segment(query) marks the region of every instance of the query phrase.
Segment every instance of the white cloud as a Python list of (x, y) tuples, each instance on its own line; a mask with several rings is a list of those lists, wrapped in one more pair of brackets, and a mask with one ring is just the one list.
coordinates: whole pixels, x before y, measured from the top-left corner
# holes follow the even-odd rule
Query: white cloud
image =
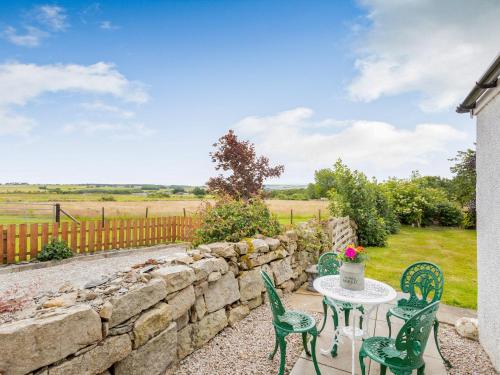
[(419, 92), (422, 96), (420, 107), (425, 111), (436, 111), (448, 109), (458, 104), (496, 55), (500, 44), (500, 4), (495, 1), (482, 0), (457, 2), (453, 0), (434, 1), (430, 0), (388, 1), (380, 0), (362, 0), (361, 5), (368, 9), (368, 18), (370, 25), (362, 32), (357, 31), (358, 57), (356, 64), (358, 74), (348, 87), (349, 95), (355, 100), (369, 102), (386, 95), (395, 95), (407, 92)]
[(377, 171), (380, 176), (388, 176), (399, 171), (407, 172), (419, 166), (428, 165), (436, 154), (441, 154), (445, 160), (450, 143), (464, 140), (466, 135), (449, 125), (443, 124), (418, 124), (412, 129), (401, 129), (391, 124), (383, 122), (358, 120), (340, 122), (333, 119), (313, 121), (314, 112), (308, 108), (301, 107), (269, 116), (260, 117), (254, 116), (244, 118), (235, 125), (238, 134), (251, 137), (260, 151), (271, 157), (271, 159), (286, 164), (293, 176), (297, 172), (292, 169), (302, 169), (310, 174), (310, 170), (331, 165), (339, 157), (350, 165), (363, 170)]
[(110, 21), (108, 20), (104, 20), (106, 21), (102, 21), (99, 26), (101, 29), (108, 30), (115, 30), (119, 29), (119, 27), (115, 25)]
[(42, 5), (35, 8), (34, 11), (35, 17), (38, 22), (46, 26), (54, 31), (64, 31), (68, 26), (66, 13), (65, 9), (59, 6), (51, 5)]
[(114, 123), (102, 122), (80, 121), (78, 122), (72, 123), (65, 125), (62, 129), (64, 133), (68, 134), (81, 133), (87, 136), (102, 135), (110, 137), (111, 139), (120, 140), (130, 140), (147, 137), (154, 134), (154, 130), (147, 127), (143, 124), (139, 123)]
[(40, 45), (41, 41), (45, 38), (49, 36), (49, 34), (37, 28), (30, 26), (25, 26), (25, 33), (20, 33), (13, 27), (7, 26), (3, 32), (2, 35), (5, 39), (12, 43), (16, 45), (28, 47), (36, 47)]
[[(127, 102), (142, 103), (149, 101), (148, 95), (139, 83), (130, 81), (118, 71), (113, 64), (101, 62), (91, 65), (78, 65), (74, 64), (64, 65), (60, 64), (54, 65), (44, 65), (13, 63), (0, 64), (0, 110), (5, 121), (2, 125), (3, 133), (10, 133), (6, 129), (11, 128), (13, 133), (21, 134), (13, 130), (20, 128), (20, 118), (14, 111), (16, 106), (23, 106), (38, 97), (46, 93), (75, 92), (86, 94), (103, 95), (110, 95)], [(22, 121), (26, 134), (33, 125), (30, 119), (23, 118), (27, 121)], [(111, 110), (111, 106), (101, 105), (101, 110)], [(122, 115), (131, 115), (126, 111), (122, 111)], [(29, 122), (31, 126), (27, 127)]]
[(4, 110), (0, 106), (0, 135), (7, 135), (26, 136), (30, 133), (36, 122), (32, 119)]
[(115, 106), (106, 104), (100, 101), (93, 101), (95, 102), (82, 103), (82, 107), (87, 110), (94, 111), (103, 112), (117, 115), (124, 118), (131, 118), (136, 114), (132, 111), (126, 110), (122, 108)]

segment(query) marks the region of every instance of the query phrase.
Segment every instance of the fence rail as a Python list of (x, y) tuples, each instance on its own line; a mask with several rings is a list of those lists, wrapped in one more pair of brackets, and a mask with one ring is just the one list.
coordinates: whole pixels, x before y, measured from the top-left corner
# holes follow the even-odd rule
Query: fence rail
[(65, 241), (75, 254), (89, 254), (101, 251), (154, 245), (162, 243), (173, 243), (179, 241), (192, 241), (195, 229), (199, 227), (199, 221), (194, 217), (175, 216), (168, 217), (96, 221), (98, 220), (82, 221), (79, 226), (76, 222), (19, 224), (0, 225), (0, 263), (7, 264), (33, 260), (45, 245), (53, 239), (57, 239)]

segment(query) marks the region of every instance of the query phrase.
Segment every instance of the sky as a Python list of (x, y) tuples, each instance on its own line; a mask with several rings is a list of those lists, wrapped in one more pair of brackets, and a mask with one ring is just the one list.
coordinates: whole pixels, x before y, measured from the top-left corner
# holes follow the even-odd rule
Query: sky
[(476, 123), (467, 115), (455, 114), (455, 109), (497, 54), (500, 43), (500, 2), (493, 0), (461, 1), (397, 0), (330, 1), (326, 0), (250, 1), (69, 1), (43, 2), (3, 0), (0, 7), (0, 182), (61, 183), (146, 183), (203, 185), (215, 172), (208, 155), (215, 141), (232, 128), (240, 138), (252, 140), (258, 153), (268, 156), (272, 163), (286, 165), (284, 175), (268, 183), (303, 184), (313, 181), (315, 170), (331, 166), (339, 157), (351, 167), (382, 180), (391, 177), (408, 177), (414, 169), (423, 174), (449, 176), (450, 160), (458, 150), (474, 147)]

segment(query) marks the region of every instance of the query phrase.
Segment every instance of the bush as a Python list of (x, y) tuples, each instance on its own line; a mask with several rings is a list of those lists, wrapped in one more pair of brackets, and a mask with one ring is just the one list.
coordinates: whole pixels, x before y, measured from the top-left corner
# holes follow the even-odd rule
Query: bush
[(384, 246), (388, 235), (389, 231), (383, 216), (379, 210), (380, 200), (386, 199), (378, 191), (379, 188), (375, 182), (370, 182), (363, 173), (356, 171), (352, 171), (339, 160), (331, 170), (322, 170), (321, 175), (326, 178), (328, 175), (328, 183), (331, 188), (328, 194), (330, 201), (330, 213), (334, 216), (348, 216), (355, 221), (358, 227), (357, 232), (359, 243), (364, 246)]
[(196, 231), (193, 243), (196, 246), (202, 243), (208, 243), (222, 241), (226, 241), (237, 242), (245, 238), (260, 234), (267, 236), (275, 236), (281, 232), (281, 227), (276, 217), (270, 213), (269, 209), (261, 199), (252, 199), (246, 202), (242, 200), (236, 200), (228, 198), (221, 198), (213, 205), (206, 202), (199, 212), (202, 224), (200, 228)]
[(116, 201), (115, 197), (111, 196), (113, 195), (110, 195), (106, 196), (102, 196), (100, 199), (100, 201), (106, 202), (111, 201)]
[(436, 220), (440, 225), (445, 226), (457, 226), (461, 225), (464, 221), (464, 215), (461, 209), (456, 205), (448, 201), (440, 202), (436, 205)]
[(58, 240), (53, 239), (52, 241), (43, 247), (42, 251), (38, 254), (37, 259), (40, 261), (59, 260), (69, 258), (73, 256), (73, 254), (71, 250), (64, 241)]

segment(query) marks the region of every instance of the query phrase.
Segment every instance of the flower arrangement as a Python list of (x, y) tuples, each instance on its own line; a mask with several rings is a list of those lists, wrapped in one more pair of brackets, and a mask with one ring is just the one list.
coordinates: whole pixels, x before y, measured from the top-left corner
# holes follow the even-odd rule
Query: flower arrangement
[(368, 258), (367, 254), (365, 250), (362, 246), (357, 246), (356, 248), (354, 244), (351, 244), (346, 247), (344, 251), (339, 254), (339, 258), (342, 262), (347, 263), (362, 263), (368, 259)]

